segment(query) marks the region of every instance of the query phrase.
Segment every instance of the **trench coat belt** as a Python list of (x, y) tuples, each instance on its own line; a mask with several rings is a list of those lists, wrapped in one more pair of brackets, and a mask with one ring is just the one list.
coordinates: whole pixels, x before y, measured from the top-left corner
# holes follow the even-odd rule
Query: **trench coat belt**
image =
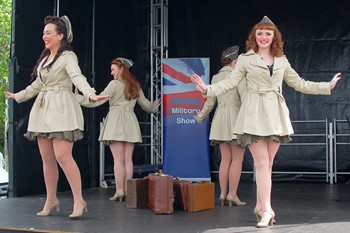
[(218, 107), (222, 108), (225, 107), (240, 107), (241, 105), (241, 103), (240, 102), (232, 101), (222, 101), (218, 102)]
[(256, 88), (249, 88), (247, 89), (251, 92), (254, 92), (260, 95), (261, 94), (266, 94), (268, 92), (273, 92), (277, 94), (283, 101), (285, 100), (281, 92), (281, 87), (277, 86), (279, 87), (267, 86), (259, 86)]
[(130, 112), (134, 112), (134, 107), (126, 106), (112, 106), (108, 109), (113, 110), (121, 111)]
[[(41, 95), (37, 97), (41, 98), (39, 100), (40, 105), (39, 103), (40, 108), (41, 107), (44, 105), (45, 101), (45, 96), (48, 91), (53, 91), (54, 93), (58, 93), (60, 91), (71, 91), (71, 89), (67, 87), (56, 85), (55, 86), (47, 87), (42, 88), (41, 91)], [(58, 102), (58, 98), (56, 98), (57, 100)], [(59, 102), (58, 105), (59, 106), (60, 106)]]

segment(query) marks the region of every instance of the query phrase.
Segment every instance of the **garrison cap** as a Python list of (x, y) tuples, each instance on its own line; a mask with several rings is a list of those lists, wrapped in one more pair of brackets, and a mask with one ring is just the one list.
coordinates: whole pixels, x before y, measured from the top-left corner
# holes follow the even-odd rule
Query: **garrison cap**
[(128, 69), (134, 65), (132, 64), (134, 64), (132, 60), (126, 58), (120, 57), (116, 58), (115, 60), (119, 61), (125, 65)]
[(231, 60), (232, 61), (237, 59), (239, 54), (239, 46), (235, 45), (226, 49), (222, 52), (222, 56), (223, 56)]

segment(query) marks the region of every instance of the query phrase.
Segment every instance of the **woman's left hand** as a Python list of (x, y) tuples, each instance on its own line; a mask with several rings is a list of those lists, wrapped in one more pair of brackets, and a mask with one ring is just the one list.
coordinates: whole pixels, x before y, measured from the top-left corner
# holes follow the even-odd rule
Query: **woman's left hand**
[(154, 100), (153, 104), (157, 106), (158, 108), (160, 105), (160, 101), (161, 100), (158, 99)]
[(341, 78), (341, 73), (337, 73), (336, 76), (335, 74), (333, 78), (330, 82), (330, 88), (331, 90), (335, 87), (337, 83)]

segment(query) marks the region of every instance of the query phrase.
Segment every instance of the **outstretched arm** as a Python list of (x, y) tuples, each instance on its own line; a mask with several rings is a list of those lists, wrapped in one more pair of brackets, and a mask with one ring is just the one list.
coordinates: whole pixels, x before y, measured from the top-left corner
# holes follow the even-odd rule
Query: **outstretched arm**
[(5, 94), (5, 98), (8, 99), (15, 99), (15, 94), (10, 92), (7, 92), (6, 90)]
[(109, 95), (98, 95), (92, 94), (94, 95), (90, 95), (89, 98), (91, 101), (95, 102), (99, 101), (106, 100), (109, 98)]

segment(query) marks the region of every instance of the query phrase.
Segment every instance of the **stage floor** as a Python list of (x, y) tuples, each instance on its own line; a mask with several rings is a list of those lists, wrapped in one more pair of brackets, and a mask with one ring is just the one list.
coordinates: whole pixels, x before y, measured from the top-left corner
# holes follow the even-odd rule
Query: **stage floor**
[(350, 183), (335, 184), (304, 182), (274, 182), (272, 194), (273, 207), (276, 213), (276, 225), (265, 229), (255, 228), (256, 221), (253, 211), (255, 200), (255, 184), (249, 180), (240, 184), (239, 193), (240, 199), (247, 202), (247, 206), (221, 206), (218, 201), (219, 191), (218, 183), (216, 186), (216, 201), (214, 209), (192, 213), (176, 210), (172, 215), (156, 215), (149, 209), (131, 209), (126, 207), (126, 202), (114, 202), (107, 200), (114, 192), (114, 188), (97, 188), (84, 190), (84, 197), (88, 204), (88, 212), (84, 215), (84, 219), (72, 221), (68, 217), (72, 210), (72, 198), (70, 192), (59, 193), (61, 212), (52, 212), (52, 216), (39, 218), (34, 215), (40, 210), (45, 201), (44, 196), (33, 196), (17, 198), (0, 199), (0, 232), (14, 232), (9, 229), (28, 229), (40, 232), (56, 232), (117, 233), (156, 233), (160, 232), (173, 233), (198, 233), (267, 232), (285, 233), (290, 232), (316, 233), (328, 232), (337, 233), (350, 232)]

